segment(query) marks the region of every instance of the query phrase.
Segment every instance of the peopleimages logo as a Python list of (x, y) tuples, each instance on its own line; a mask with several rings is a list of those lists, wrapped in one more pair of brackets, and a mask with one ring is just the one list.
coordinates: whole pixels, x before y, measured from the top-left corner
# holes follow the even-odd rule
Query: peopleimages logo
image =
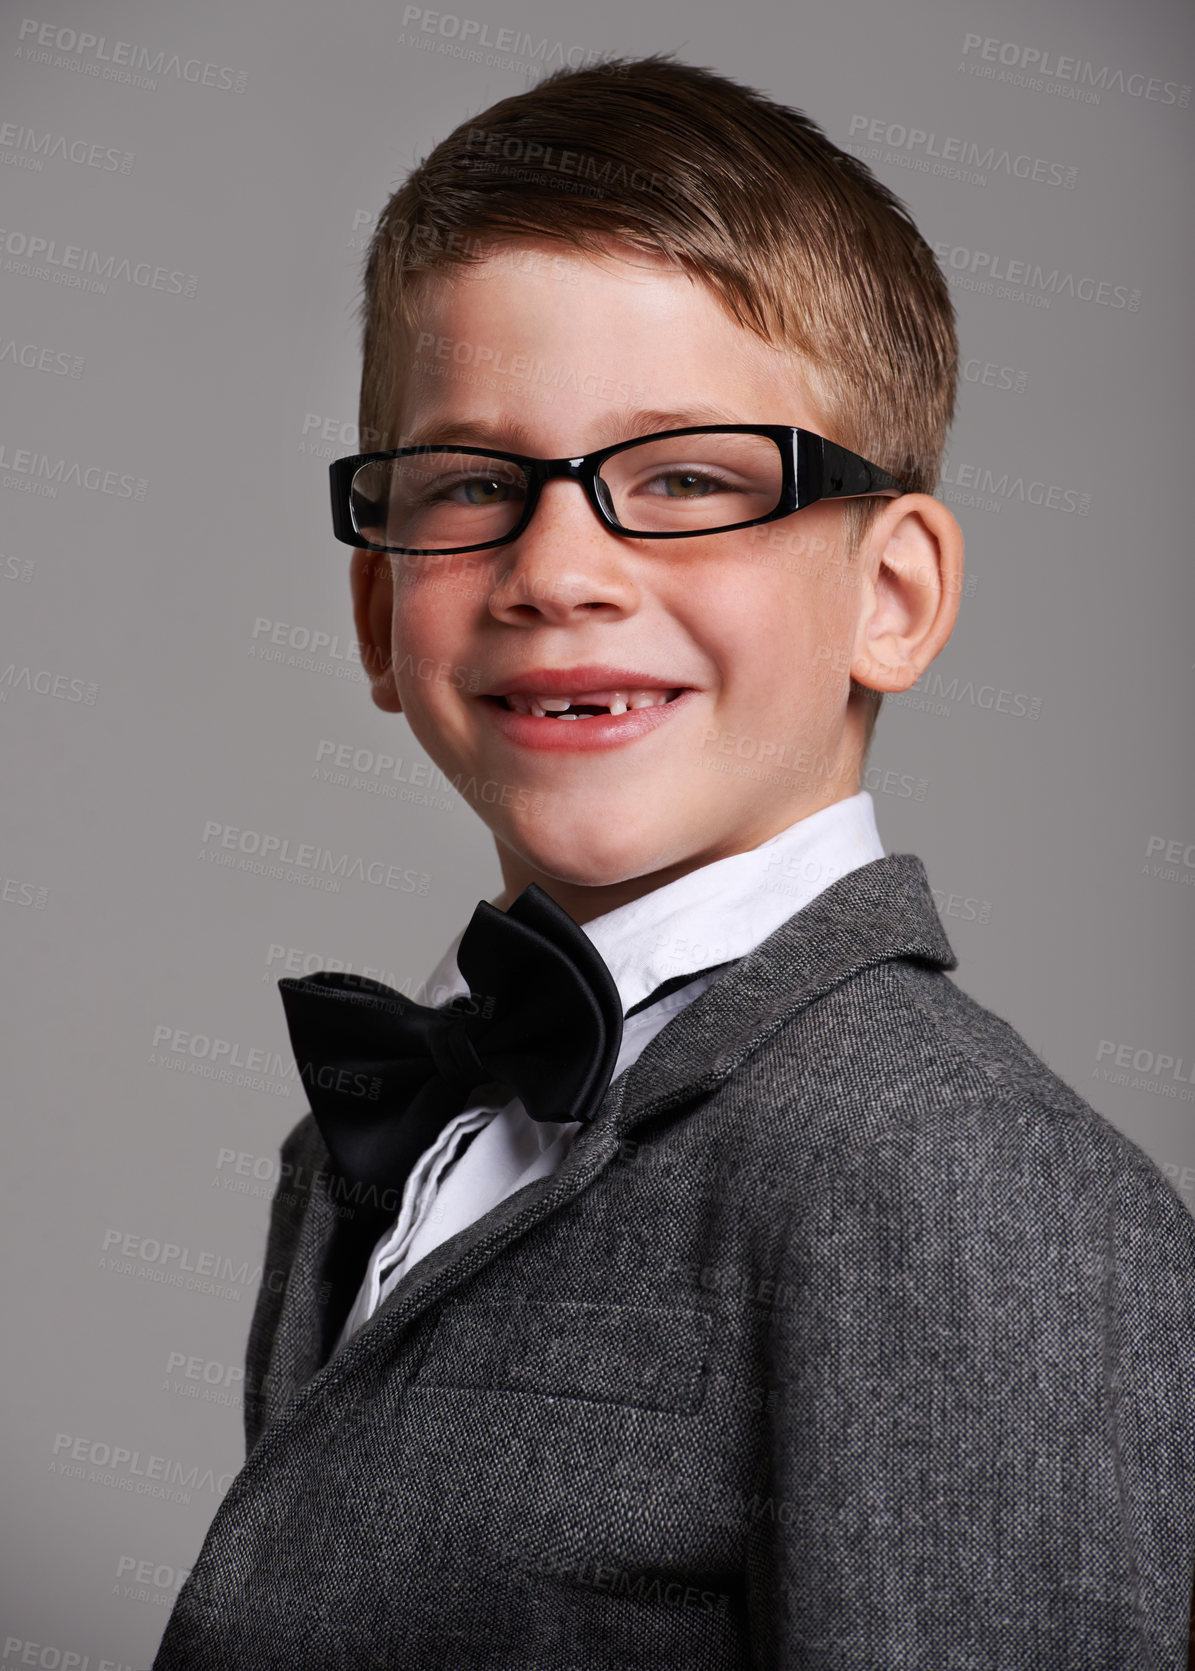
[(248, 72), (161, 50), (154, 50), (132, 43), (25, 17), (19, 25), (17, 56), (58, 67), (82, 68), (88, 73), (108, 79), (133, 82), (153, 89), (158, 75), (222, 90), (245, 92)]
[(70, 1649), (9, 1635), (5, 1638), (3, 1660), (4, 1666), (14, 1665), (42, 1667), (47, 1671), (133, 1671), (132, 1667), (121, 1661), (99, 1658), (94, 1661), (90, 1652)]
[(947, 676), (935, 668), (930, 668), (906, 691), (887, 695), (886, 702), (948, 717), (954, 705), (977, 707), (1016, 717), (1025, 717), (1035, 721), (1040, 717), (1042, 705), (1040, 697), (988, 684), (976, 686), (972, 679), (960, 681), (957, 675)]
[(37, 277), (52, 277), (55, 281), (105, 294), (108, 280), (122, 280), (135, 286), (193, 298), (197, 288), (198, 276), (143, 261), (133, 261), (71, 244), (59, 245), (59, 241), (20, 230), (0, 229), (0, 249), (6, 258), (3, 264), (3, 271)]
[(428, 359), (418, 364), (434, 374), (434, 361), (472, 367), (497, 376), (508, 376), (517, 381), (578, 393), (610, 403), (623, 404), (643, 400), (647, 393), (645, 385), (632, 385), (624, 379), (616, 381), (608, 376), (599, 378), (595, 371), (579, 372), (577, 367), (564, 362), (550, 363), (522, 354), (508, 355), (505, 348), (471, 342), (424, 330), (419, 333), (416, 344), (416, 354), (428, 353)]
[(1089, 492), (1014, 475), (1006, 469), (998, 472), (984, 465), (969, 462), (955, 463), (947, 457), (943, 463), (940, 478), (942, 498), (949, 502), (1000, 511), (1002, 502), (1011, 501), (1086, 516), (1091, 512), (1091, 496)]
[(1146, 859), (1141, 869), (1141, 874), (1154, 878), (1176, 881), (1189, 886), (1195, 885), (1195, 841), (1185, 843), (1182, 839), (1169, 839), (1157, 835), (1148, 837)]
[(290, 1080), (297, 1076), (298, 1069), (289, 1058), (263, 1047), (245, 1047), (239, 1042), (159, 1024), (155, 1027), (147, 1064), (187, 1075), (236, 1084), (240, 1088), (259, 1090), (275, 1096), (290, 1096)]
[(56, 699), (90, 706), (95, 704), (98, 692), (98, 684), (47, 669), (35, 670), (29, 666), (19, 667), (13, 662), (0, 670), (0, 702), (6, 701), (11, 690), (24, 690), (42, 696), (50, 696)]
[[(609, 61), (612, 55), (590, 48), (544, 37), (537, 40), (526, 31), (414, 5), (404, 7), (402, 28), (410, 31), (410, 44), (443, 50), (447, 43), (456, 43), (452, 55), (499, 68), (514, 68), (529, 61), (536, 67), (542, 65), (544, 70), (570, 67), (575, 69), (592, 67)], [(406, 34), (399, 34), (396, 44), (407, 44)], [(419, 40), (421, 34), (439, 39)]]
[(988, 174), (1003, 174), (1035, 183), (1073, 188), (1077, 182), (1077, 167), (1059, 162), (947, 135), (942, 135), (903, 123), (858, 114), (851, 116), (849, 133), (858, 150), (877, 147), (877, 157), (867, 156), (862, 160), (877, 160), (882, 145), (905, 154), (925, 172), (967, 179), (971, 183), (984, 184)]
[(1144, 75), (1104, 65), (1097, 69), (1092, 61), (968, 32), (964, 38), (962, 68), (998, 79), (1031, 86), (1034, 90), (1064, 93), (1097, 104), (1101, 91), (1116, 91), (1152, 102), (1186, 107), (1190, 101), (1191, 86)]
[(13, 336), (0, 344), (0, 363), (10, 361), (13, 365), (57, 375), (79, 378), (82, 374), (85, 362), (84, 358), (64, 350), (58, 350), (34, 343), (21, 343)]
[(149, 483), (145, 479), (60, 457), (56, 459), (32, 449), (10, 447), (7, 441), (0, 441), (0, 471), (5, 472), (3, 485), (22, 489), (44, 497), (56, 497), (58, 485), (74, 486), (112, 496), (140, 501), (146, 497)]
[(1098, 1043), (1096, 1062), (1090, 1077), (1117, 1086), (1146, 1091), (1156, 1095), (1188, 1102), (1195, 1101), (1195, 1058), (1189, 1064), (1186, 1058), (1102, 1038)]
[[(171, 1605), (175, 1595), (189, 1575), (190, 1569), (161, 1562), (152, 1557), (140, 1558), (130, 1555), (120, 1555), (116, 1570), (117, 1579), (109, 1592), (126, 1600), (149, 1601), (159, 1605)], [(81, 1660), (74, 1671), (84, 1671)], [(69, 1671), (65, 1660), (61, 1671)]]
[(367, 861), (360, 855), (328, 850), (315, 844), (294, 841), (290, 838), (207, 820), (204, 825), (200, 858), (233, 867), (318, 885), (321, 881), (327, 885), (325, 891), (338, 891), (341, 879), (356, 880), (397, 891), (428, 895), (432, 875), (381, 861)]
[(1053, 296), (1073, 298), (1135, 313), (1140, 306), (1141, 290), (1054, 268), (1048, 270), (1041, 264), (1018, 258), (1009, 259), (1000, 254), (951, 244), (945, 239), (932, 244), (934, 254), (946, 269), (949, 282), (971, 289), (1016, 300), (1031, 299), (1037, 307), (1048, 307)]
[(0, 903), (11, 904), (41, 910), (45, 908), (48, 896), (48, 887), (18, 878), (0, 875)]
[(1, 123), (0, 128), (0, 160), (41, 172), (45, 160), (56, 159), (109, 172), (131, 173), (134, 165), (133, 153), (93, 142), (47, 131), (40, 132), (16, 123)]
[[(115, 1484), (122, 1489), (144, 1495), (164, 1496), (173, 1488), (185, 1494), (193, 1490), (205, 1490), (219, 1496), (226, 1492), (234, 1476), (228, 1472), (217, 1475), (213, 1469), (184, 1464), (176, 1459), (142, 1454), (141, 1450), (58, 1432), (53, 1441), (51, 1471), (70, 1477), (82, 1477), (85, 1466), (106, 1471), (104, 1477), (89, 1476), (94, 1483)], [(160, 1482), (167, 1490), (157, 1488), (154, 1482)], [(189, 1494), (180, 1500), (189, 1501)]]

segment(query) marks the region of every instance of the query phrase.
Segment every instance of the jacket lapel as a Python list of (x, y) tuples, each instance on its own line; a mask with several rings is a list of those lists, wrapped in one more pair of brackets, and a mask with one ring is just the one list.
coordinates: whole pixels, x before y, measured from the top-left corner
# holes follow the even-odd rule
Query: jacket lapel
[(909, 959), (949, 970), (958, 964), (938, 916), (921, 859), (909, 853), (877, 859), (846, 874), (815, 897), (683, 1011), (653, 1041), (627, 1075), (630, 1106), (620, 1129), (628, 1129), (673, 1092), (705, 1090), (727, 1076), (752, 1051), (801, 1009), (861, 971), (895, 959)]
[(332, 1362), (325, 1361), (333, 1342), (327, 1338), (328, 1257), (341, 1214), (333, 1198), (334, 1172), (313, 1120), (305, 1140), (312, 1184), (273, 1338), (263, 1413), (272, 1422), (295, 1392), (352, 1370), (387, 1348), (421, 1315), (475, 1275), (517, 1239), (578, 1195), (613, 1160), (625, 1135), (644, 1120), (718, 1085), (757, 1047), (801, 1009), (860, 971), (893, 959), (910, 959), (946, 970), (958, 966), (932, 900), (923, 862), (913, 854), (894, 854), (855, 869), (832, 884), (691, 1003), (651, 1041), (635, 1064), (613, 1083), (592, 1124), (578, 1133), (560, 1170), (503, 1201), (422, 1259)]

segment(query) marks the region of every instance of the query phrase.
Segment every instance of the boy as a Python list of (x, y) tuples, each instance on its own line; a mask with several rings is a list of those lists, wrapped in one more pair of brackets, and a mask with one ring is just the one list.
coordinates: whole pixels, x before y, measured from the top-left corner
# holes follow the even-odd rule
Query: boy
[(658, 58), (560, 74), (456, 130), (395, 194), (367, 262), (361, 424), (379, 450), (332, 467), (336, 533), (352, 545), (356, 623), (378, 706), (399, 713), (495, 835), (505, 892), (476, 912), (429, 981), (451, 1000), (425, 1009), (369, 982), (327, 975), (282, 984), (289, 1026), (313, 1109), (285, 1142), (263, 1285), (248, 1347), (245, 1462), (182, 1592), (155, 1665), (172, 1668), (626, 1668), (1157, 1667), (1183, 1663), (1195, 1537), (1195, 1225), (1155, 1166), (945, 975), (956, 966), (917, 857), (884, 854), (859, 777), (881, 693), (909, 689), (949, 638), (961, 593), (962, 535), (932, 490), (954, 402), (953, 310), (933, 259), (895, 199), (803, 117), (717, 75)]

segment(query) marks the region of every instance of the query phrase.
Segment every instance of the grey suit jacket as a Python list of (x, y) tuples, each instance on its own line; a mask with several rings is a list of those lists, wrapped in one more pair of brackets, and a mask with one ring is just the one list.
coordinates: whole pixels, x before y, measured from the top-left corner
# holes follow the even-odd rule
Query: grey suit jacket
[(335, 1247), (352, 1216), (310, 1115), (287, 1138), (266, 1266), (249, 1346), (246, 1463), (227, 1494), (170, 1620), (154, 1671), (406, 1671), (712, 1671), (735, 1667), (881, 1671), (1181, 1671), (1195, 1551), (1195, 1221), (1153, 1163), (1048, 1069), (1010, 1026), (963, 994), (943, 972), (956, 966), (917, 857), (894, 854), (841, 877), (679, 1014), (616, 1082), (556, 1174), (523, 1188), (420, 1261), (347, 1348), (325, 1363), (352, 1260), (336, 1275)]

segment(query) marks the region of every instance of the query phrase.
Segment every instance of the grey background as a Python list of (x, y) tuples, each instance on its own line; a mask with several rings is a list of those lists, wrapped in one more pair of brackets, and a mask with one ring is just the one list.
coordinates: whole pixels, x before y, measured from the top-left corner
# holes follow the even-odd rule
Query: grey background
[[(449, 788), (420, 804), (428, 764), (404, 724), (373, 709), (353, 652), (345, 549), (329, 536), (325, 462), (356, 448), (358, 274), (371, 219), (408, 168), (454, 125), (571, 56), (674, 49), (805, 109), (839, 145), (862, 145), (954, 273), (966, 376), (943, 489), (967, 532), (967, 590), (957, 631), (920, 692), (883, 710), (868, 776), (886, 849), (923, 856), (968, 990), (1013, 1023), (1052, 1067), (1149, 1152), (1195, 1205), (1195, 1043), (1190, 1010), (1195, 817), (1191, 764), (1190, 365), (1190, 95), (1148, 87), (1193, 82), (1190, 12), (1152, 0), (1128, 18), (1109, 0), (1024, 3), (802, 6), (469, 2), (454, 14), (353, 0), (339, 6), (58, 0), (51, 12), (9, 6), (0, 20), (2, 220), (0, 690), (5, 789), (0, 871), (5, 1052), (3, 1529), (0, 1634), (6, 1666), (43, 1649), (136, 1666), (151, 1660), (173, 1595), (242, 1456), (237, 1372), (248, 1327), (278, 1142), (307, 1106), (292, 1079), (276, 979), (293, 959), (342, 960), (412, 989), (499, 875), (488, 833)], [(205, 826), (227, 825), (431, 875), (425, 897), (350, 880), (328, 893), (213, 863)], [(114, 274), (103, 294), (21, 270), (35, 236), (197, 279), (190, 297)], [(1048, 305), (972, 287), (976, 254), (1121, 289), (1123, 308), (1038, 287)], [(62, 482), (52, 499), (21, 489), (21, 452), (148, 484), (142, 497)], [(994, 152), (979, 181), (909, 167), (911, 128)], [(1090, 62), (1097, 101), (1016, 83), (1031, 50)], [(360, 773), (375, 789), (324, 781), (320, 743), (399, 757), (399, 775)], [(515, 67), (467, 61), (446, 18), (515, 32)], [(262, 1067), (255, 1085), (205, 1076), (204, 1039)], [(118, 40), (160, 67), (150, 86), (106, 76)], [(106, 57), (38, 44), (42, 28), (104, 35)], [(116, 169), (23, 149), (29, 137), (119, 158)], [(1016, 481), (1056, 487), (1087, 514), (1023, 501)], [(998, 483), (973, 506), (958, 497), (978, 469)], [(1002, 152), (1047, 164), (1038, 182), (998, 162)], [(991, 65), (969, 34), (1005, 47)]]

